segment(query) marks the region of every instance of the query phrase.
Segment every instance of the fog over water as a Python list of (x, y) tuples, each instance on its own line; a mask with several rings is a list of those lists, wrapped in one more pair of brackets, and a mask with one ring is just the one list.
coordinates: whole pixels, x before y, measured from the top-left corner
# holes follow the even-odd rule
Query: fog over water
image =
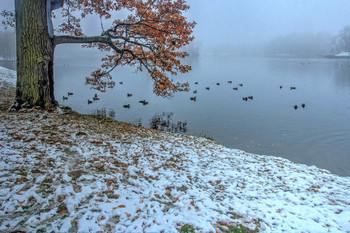
[[(197, 23), (195, 30), (196, 42), (205, 47), (217, 45), (243, 45), (250, 44), (265, 43), (277, 37), (293, 34), (303, 34), (310, 33), (327, 32), (334, 35), (343, 27), (350, 24), (350, 1), (346, 0), (287, 0), (283, 1), (273, 0), (189, 0), (187, 1), (191, 8), (185, 15), (191, 20), (195, 20)], [(85, 31), (89, 34), (100, 33), (100, 23), (99, 18), (90, 17), (83, 25)], [(13, 9), (14, 1), (6, 0), (0, 0), (0, 10), (7, 9)]]
[(276, 37), (296, 33), (315, 33), (325, 31), (335, 35), (342, 27), (350, 24), (350, 19), (347, 14), (350, 10), (350, 1), (344, 0), (335, 0), (331, 1), (325, 0), (289, 0), (285, 1), (269, 0), (253, 0), (249, 1), (239, 0), (234, 1), (230, 0), (189, 0), (188, 3), (192, 6), (189, 13), (191, 19), (195, 19), (198, 24), (196, 31), (197, 39), (206, 45), (226, 43), (235, 44), (249, 44), (265, 42)]

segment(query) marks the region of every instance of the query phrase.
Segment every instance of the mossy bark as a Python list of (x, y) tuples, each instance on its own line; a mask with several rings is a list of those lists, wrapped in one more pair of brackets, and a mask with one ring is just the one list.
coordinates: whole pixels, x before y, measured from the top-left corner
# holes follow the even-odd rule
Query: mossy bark
[(23, 107), (29, 108), (34, 107), (39, 107), (45, 109), (49, 109), (55, 107), (57, 103), (54, 97), (53, 61), (54, 57), (54, 50), (53, 41), (48, 32), (47, 22), (46, 7), (47, 0), (15, 0), (16, 24), (17, 67), (17, 75), (16, 98), (15, 102), (12, 108), (17, 110)]

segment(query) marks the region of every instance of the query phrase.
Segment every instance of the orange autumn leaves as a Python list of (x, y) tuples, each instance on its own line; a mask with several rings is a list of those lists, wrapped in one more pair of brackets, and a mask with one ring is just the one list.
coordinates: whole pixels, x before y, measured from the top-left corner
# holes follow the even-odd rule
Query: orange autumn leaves
[[(108, 38), (108, 43), (99, 41), (86, 47), (95, 47), (101, 50), (109, 53), (106, 57), (102, 59), (103, 63), (101, 68), (91, 73), (91, 76), (86, 78), (86, 84), (92, 85), (93, 88), (104, 91), (108, 88), (113, 88), (115, 84), (110, 73), (116, 66), (133, 66), (136, 70), (143, 71), (147, 71), (152, 78), (154, 83), (154, 91), (157, 95), (166, 96), (170, 96), (176, 92), (181, 91), (188, 91), (188, 83), (183, 83), (175, 82), (170, 78), (180, 73), (185, 73), (191, 71), (191, 66), (181, 64), (181, 59), (189, 55), (180, 49), (191, 42), (194, 38), (192, 33), (196, 22), (189, 22), (183, 14), (189, 7), (184, 0), (117, 0), (113, 1), (91, 0), (78, 0), (69, 5), (65, 4), (61, 14), (68, 20), (59, 27), (59, 31), (75, 36), (81, 37), (85, 36), (79, 22), (89, 15), (98, 15), (113, 25), (109, 28), (104, 28), (102, 35), (104, 38)], [(122, 19), (114, 18), (118, 13), (118, 11), (129, 14)]]
[[(177, 202), (179, 199), (179, 197), (173, 198), (170, 196), (168, 196), (169, 198), (173, 200), (173, 202)], [(159, 194), (155, 194), (153, 195), (157, 198), (160, 198), (160, 195)]]

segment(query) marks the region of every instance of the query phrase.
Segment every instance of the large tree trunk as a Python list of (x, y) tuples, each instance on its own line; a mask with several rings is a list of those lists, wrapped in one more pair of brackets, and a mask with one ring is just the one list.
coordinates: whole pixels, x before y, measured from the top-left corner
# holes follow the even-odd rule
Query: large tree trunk
[(50, 109), (56, 106), (57, 102), (55, 101), (54, 94), (53, 66), (54, 50), (53, 41), (48, 32), (47, 22), (46, 7), (47, 0), (15, 0), (16, 25), (17, 47), (17, 76), (16, 99), (15, 103), (11, 108), (17, 110), (23, 107), (29, 108), (37, 106), (44, 109)]

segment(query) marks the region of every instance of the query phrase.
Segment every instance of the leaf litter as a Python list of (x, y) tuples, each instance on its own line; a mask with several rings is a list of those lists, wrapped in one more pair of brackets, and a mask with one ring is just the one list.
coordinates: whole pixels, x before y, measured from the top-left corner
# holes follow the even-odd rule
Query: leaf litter
[(132, 232), (178, 232), (182, 226), (188, 225), (201, 232), (216, 232), (229, 227), (242, 225), (252, 230), (271, 232), (281, 231), (344, 232), (350, 231), (350, 177), (339, 177), (319, 168), (293, 163), (283, 158), (250, 154), (240, 150), (230, 149), (204, 138), (169, 133), (142, 128), (101, 117), (33, 111), (16, 113), (1, 112), (0, 143), (1, 160), (0, 165), (0, 231), (23, 230), (33, 232), (43, 229), (47, 231), (64, 232), (72, 231), (83, 232), (111, 231)]

